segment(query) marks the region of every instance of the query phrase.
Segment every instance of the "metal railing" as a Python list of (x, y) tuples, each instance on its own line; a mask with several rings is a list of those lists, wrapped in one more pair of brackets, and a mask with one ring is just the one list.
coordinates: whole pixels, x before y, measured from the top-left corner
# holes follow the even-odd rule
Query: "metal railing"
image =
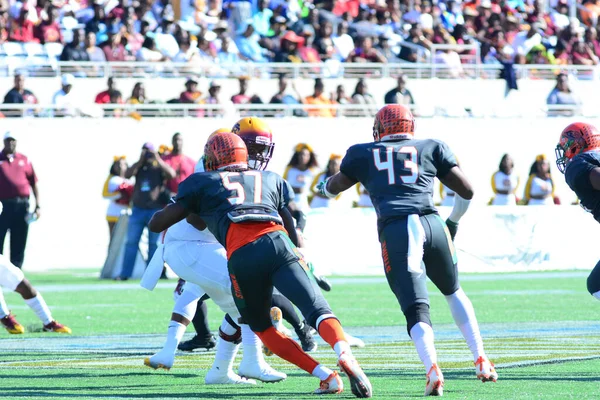
[[(383, 104), (322, 104), (318, 105), (296, 104), (248, 104), (244, 105), (234, 104), (221, 105), (211, 104), (171, 104), (154, 103), (150, 104), (94, 104), (68, 107), (45, 104), (34, 105), (22, 104), (0, 104), (0, 111), (4, 117), (37, 118), (79, 117), (100, 118), (132, 118), (136, 119), (151, 118), (223, 118), (252, 116), (267, 117), (349, 118), (358, 117), (372, 118)], [(457, 107), (430, 106), (426, 107), (411, 105), (414, 114), (421, 118), (441, 117), (484, 118), (574, 116), (599, 117), (595, 107), (588, 108), (577, 105), (534, 105), (527, 109), (511, 107), (500, 109), (474, 110), (467, 106)]]
[[(153, 63), (139, 62), (114, 62), (108, 63), (80, 62), (33, 63), (25, 64), (0, 62), (0, 76), (10, 77), (16, 72), (22, 72), (31, 77), (58, 77), (65, 73), (71, 73), (77, 77), (104, 78), (111, 76), (119, 78), (167, 78), (204, 77), (211, 79), (232, 78), (243, 76), (258, 78), (274, 78), (283, 73), (290, 78), (367, 78), (371, 79), (394, 78), (402, 74), (412, 79), (451, 78), (456, 77), (454, 67), (438, 63), (341, 63), (335, 62), (313, 63), (256, 63), (242, 62), (235, 64), (217, 64), (213, 63), (195, 64), (187, 64), (168, 62)], [(580, 79), (597, 80), (599, 76), (600, 66), (560, 65), (514, 65), (518, 78), (554, 79), (557, 73), (564, 71), (568, 72)], [(503, 68), (500, 64), (484, 64), (472, 62), (460, 64), (460, 77), (464, 79), (498, 79)]]

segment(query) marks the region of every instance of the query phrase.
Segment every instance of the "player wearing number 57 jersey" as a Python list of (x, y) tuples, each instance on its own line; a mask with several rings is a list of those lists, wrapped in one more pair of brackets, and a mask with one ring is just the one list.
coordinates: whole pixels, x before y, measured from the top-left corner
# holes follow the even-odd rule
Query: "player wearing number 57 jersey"
[[(309, 324), (315, 328), (323, 339), (332, 346), (338, 355), (338, 363), (351, 382), (352, 392), (358, 397), (372, 397), (371, 384), (354, 358), (341, 326), (314, 281), (310, 279), (307, 265), (282, 226), (285, 219), (287, 224), (293, 219), (287, 207), (293, 195), (293, 188), (282, 178), (273, 172), (248, 170), (248, 153), (244, 140), (232, 133), (220, 133), (209, 139), (205, 147), (205, 164), (207, 172), (194, 174), (180, 184), (175, 202), (155, 214), (149, 224), (151, 231), (160, 232), (192, 214), (201, 218), (208, 228), (227, 251), (228, 268), (232, 284), (232, 295), (243, 319), (271, 351), (313, 375), (321, 379), (321, 387), (315, 391), (319, 394), (340, 393), (344, 385), (337, 373), (322, 365), (304, 352), (296, 342), (282, 334), (273, 327), (270, 316), (273, 286), (299, 308)], [(295, 236), (295, 230), (288, 234)]]
[[(319, 185), (321, 193), (329, 197), (334, 196), (360, 182), (369, 193), (377, 214), (379, 238), (381, 243), (383, 262), (389, 286), (396, 296), (407, 321), (407, 330), (427, 371), (426, 395), (442, 395), (444, 382), (442, 374), (438, 366), (430, 318), (426, 278), (430, 278), (447, 299), (453, 316), (473, 354), (478, 377), (484, 381), (496, 381), (497, 375), (493, 366), (484, 353), (482, 341), (472, 305), (459, 285), (455, 251), (452, 240), (456, 232), (459, 220), (466, 210), (473, 193), (470, 185), (459, 168), (453, 154), (443, 142), (435, 140), (414, 140), (414, 119), (409, 109), (402, 105), (387, 105), (376, 114), (373, 131), (375, 142), (355, 145), (349, 148), (341, 164), (340, 172)], [(456, 192), (456, 199), (452, 213), (446, 223), (439, 217), (433, 201), (434, 181), (436, 177), (445, 185)]]

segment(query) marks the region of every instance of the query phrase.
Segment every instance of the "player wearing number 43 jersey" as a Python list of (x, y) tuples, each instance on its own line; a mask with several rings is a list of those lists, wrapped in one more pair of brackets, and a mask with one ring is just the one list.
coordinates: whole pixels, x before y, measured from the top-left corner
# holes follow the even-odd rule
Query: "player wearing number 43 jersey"
[[(323, 195), (333, 197), (360, 182), (369, 193), (377, 213), (379, 238), (381, 243), (383, 262), (388, 283), (398, 300), (407, 322), (407, 330), (427, 371), (426, 395), (443, 395), (444, 380), (438, 364), (430, 318), (426, 279), (428, 276), (445, 296), (455, 320), (473, 354), (478, 378), (484, 381), (497, 381), (497, 374), (493, 365), (486, 356), (472, 304), (459, 285), (455, 251), (452, 240), (456, 232), (459, 220), (465, 212), (473, 195), (471, 187), (459, 168), (454, 156), (445, 144), (436, 140), (414, 140), (414, 119), (409, 109), (402, 105), (387, 105), (376, 114), (373, 131), (374, 143), (358, 144), (349, 148), (341, 164), (340, 172), (317, 186)], [(434, 177), (457, 193), (454, 208), (446, 224), (439, 216), (433, 202)]]
[[(233, 296), (243, 321), (247, 323), (269, 349), (279, 356), (321, 379), (321, 386), (314, 392), (320, 394), (341, 393), (344, 384), (337, 373), (319, 363), (303, 351), (298, 344), (273, 327), (270, 315), (273, 286), (298, 307), (308, 322), (337, 353), (339, 365), (351, 382), (352, 392), (358, 397), (372, 397), (372, 386), (353, 356), (340, 324), (315, 283), (309, 276), (308, 266), (283, 227), (284, 219), (288, 227), (292, 217), (287, 207), (293, 195), (293, 190), (283, 178), (273, 172), (248, 170), (248, 151), (243, 140), (233, 133), (220, 133), (209, 139), (205, 147), (205, 164), (207, 172), (194, 174), (180, 184), (175, 202), (155, 214), (148, 225), (152, 231), (159, 232), (192, 215), (199, 216), (227, 251), (229, 273), (231, 278)], [(289, 234), (295, 240), (296, 233), (293, 229)]]

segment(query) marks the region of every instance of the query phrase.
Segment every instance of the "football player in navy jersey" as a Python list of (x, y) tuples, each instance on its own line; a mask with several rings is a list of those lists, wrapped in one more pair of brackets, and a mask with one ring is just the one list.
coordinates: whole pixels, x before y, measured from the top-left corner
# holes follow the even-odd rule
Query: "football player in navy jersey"
[[(600, 133), (596, 127), (590, 124), (577, 122), (569, 125), (561, 132), (559, 143), (556, 148), (557, 167), (565, 176), (566, 182), (579, 198), (581, 206), (587, 211), (591, 213), (596, 221), (600, 222)], [(592, 271), (587, 280), (587, 287), (590, 294), (600, 301), (600, 260)]]
[[(430, 317), (426, 279), (428, 276), (445, 296), (455, 321), (462, 333), (474, 357), (477, 377), (483, 381), (496, 381), (498, 377), (494, 367), (485, 354), (479, 329), (472, 304), (459, 285), (455, 249), (452, 241), (458, 228), (458, 222), (467, 209), (474, 190), (458, 166), (455, 157), (445, 143), (435, 140), (418, 140), (413, 138), (415, 121), (409, 109), (403, 105), (387, 105), (378, 112), (375, 118), (373, 132), (374, 142), (355, 145), (349, 148), (341, 164), (340, 172), (318, 185), (322, 195), (332, 198), (360, 182), (369, 193), (378, 217), (378, 230), (386, 276), (390, 287), (396, 296), (407, 321), (407, 329), (427, 372), (425, 395), (442, 395), (444, 382), (442, 374), (438, 366)], [(434, 181), (436, 177), (457, 194), (453, 210), (445, 224), (438, 214), (433, 201)]]

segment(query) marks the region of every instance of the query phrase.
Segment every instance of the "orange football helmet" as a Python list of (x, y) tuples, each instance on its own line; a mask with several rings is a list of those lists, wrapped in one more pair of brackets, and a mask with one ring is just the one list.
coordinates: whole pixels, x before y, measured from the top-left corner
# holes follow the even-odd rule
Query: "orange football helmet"
[(249, 167), (254, 170), (265, 170), (272, 156), (274, 149), (274, 145), (272, 137), (272, 132), (269, 126), (262, 119), (255, 117), (246, 117), (239, 120), (230, 131), (241, 137), (248, 149)]
[(386, 105), (376, 113), (373, 129), (373, 136), (375, 141), (383, 141), (405, 139), (409, 139), (413, 137), (415, 128), (415, 120), (410, 110), (407, 106), (400, 104), (395, 104), (391, 105)]
[(211, 137), (207, 142), (204, 149), (204, 154), (206, 171), (218, 171), (222, 170), (233, 171), (248, 170), (248, 154), (246, 146), (242, 139), (238, 136), (230, 132), (224, 133), (218, 133)]
[(600, 133), (594, 125), (578, 122), (569, 125), (563, 130), (560, 136), (559, 142), (555, 150), (557, 166), (560, 172), (564, 173), (568, 162), (578, 154), (588, 151), (596, 150), (600, 150)]

